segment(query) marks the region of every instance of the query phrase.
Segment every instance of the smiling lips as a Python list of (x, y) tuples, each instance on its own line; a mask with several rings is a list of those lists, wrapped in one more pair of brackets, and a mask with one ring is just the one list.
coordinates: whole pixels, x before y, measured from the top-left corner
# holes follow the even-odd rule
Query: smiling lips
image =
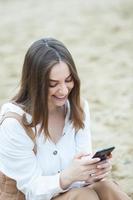
[(54, 95), (53, 94), (54, 99), (55, 97), (56, 99), (61, 101), (66, 100), (67, 96), (62, 97), (58, 97)]

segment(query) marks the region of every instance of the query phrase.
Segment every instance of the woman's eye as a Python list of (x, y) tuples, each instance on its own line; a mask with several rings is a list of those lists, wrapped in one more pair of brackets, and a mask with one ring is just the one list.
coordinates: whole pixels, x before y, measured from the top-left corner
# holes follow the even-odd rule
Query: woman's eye
[(66, 78), (65, 82), (69, 82), (73, 81), (73, 78), (71, 77), (67, 79)]
[(49, 87), (56, 87), (57, 85), (57, 83), (51, 83), (50, 82)]

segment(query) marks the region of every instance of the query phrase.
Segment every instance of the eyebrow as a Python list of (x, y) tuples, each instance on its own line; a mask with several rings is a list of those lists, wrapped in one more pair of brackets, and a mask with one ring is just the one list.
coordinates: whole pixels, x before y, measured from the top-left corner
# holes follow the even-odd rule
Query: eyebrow
[[(57, 82), (59, 81), (57, 80), (49, 79), (51, 80), (48, 81)], [(67, 79), (73, 75), (71, 74), (69, 75), (67, 75), (69, 76), (64, 79)]]

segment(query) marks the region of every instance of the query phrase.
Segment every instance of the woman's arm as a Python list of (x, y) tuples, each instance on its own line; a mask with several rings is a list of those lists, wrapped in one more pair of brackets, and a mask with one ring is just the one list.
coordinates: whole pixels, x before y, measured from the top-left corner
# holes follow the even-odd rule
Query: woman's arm
[(59, 178), (60, 174), (56, 174), (51, 176), (44, 176), (36, 157), (32, 150), (34, 146), (34, 144), (32, 141), (25, 132), (25, 131), (17, 121), (16, 119), (9, 118), (5, 120), (4, 121), (0, 127), (0, 171), (1, 171), (8, 176), (16, 180), (18, 189), (20, 190), (26, 195), (27, 199), (31, 200), (44, 199), (48, 200), (50, 199), (55, 195), (63, 191), (60, 186)]

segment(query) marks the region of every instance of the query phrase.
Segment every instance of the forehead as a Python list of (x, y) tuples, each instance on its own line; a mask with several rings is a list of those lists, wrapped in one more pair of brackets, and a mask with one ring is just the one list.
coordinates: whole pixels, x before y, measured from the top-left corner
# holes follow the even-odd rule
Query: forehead
[(61, 61), (61, 62), (53, 66), (50, 72), (49, 78), (54, 80), (58, 80), (68, 77), (70, 74), (70, 70), (67, 64)]

